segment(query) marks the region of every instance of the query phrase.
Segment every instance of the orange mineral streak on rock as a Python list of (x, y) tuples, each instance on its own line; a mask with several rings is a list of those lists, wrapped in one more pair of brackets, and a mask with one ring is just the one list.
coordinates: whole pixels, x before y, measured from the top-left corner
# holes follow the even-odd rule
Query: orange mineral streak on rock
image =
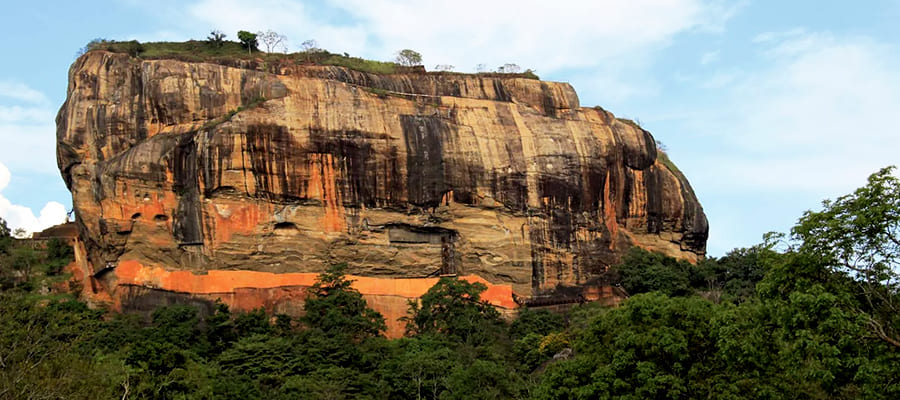
[(609, 170), (606, 173), (606, 181), (603, 185), (603, 214), (606, 225), (606, 230), (608, 228), (611, 239), (609, 242), (609, 250), (615, 250), (619, 235), (619, 224), (616, 220), (616, 207), (611, 198), (609, 192)]
[(646, 194), (643, 176), (643, 171), (639, 170), (633, 170), (633, 177), (634, 183), (632, 187), (632, 196), (628, 212), (627, 219), (645, 217), (646, 201)]
[[(135, 260), (124, 260), (115, 269), (118, 285), (136, 285), (177, 292), (203, 294), (231, 292), (239, 288), (269, 288), (295, 286), (312, 286), (318, 277), (318, 273), (288, 273), (280, 274), (251, 271), (239, 271), (211, 270), (204, 274), (195, 274), (189, 271), (169, 271), (159, 267), (148, 267)], [(353, 287), (363, 294), (384, 295), (392, 295), (410, 298), (420, 297), (438, 282), (439, 278), (381, 278), (347, 275), (347, 279), (353, 281)], [(493, 304), (506, 308), (515, 308), (516, 304), (512, 298), (512, 290), (510, 285), (501, 285), (493, 284), (478, 276), (470, 275), (459, 277), (467, 282), (484, 284), (487, 288), (482, 297)]]
[(128, 185), (122, 185), (123, 189), (118, 196), (104, 199), (100, 202), (103, 217), (118, 222), (117, 228), (126, 230), (130, 228), (131, 222), (153, 222), (155, 215), (168, 215), (171, 211), (167, 204), (173, 204), (176, 196), (171, 192), (165, 192), (161, 193), (147, 190)]
[(93, 270), (90, 264), (86, 261), (84, 244), (78, 239), (73, 245), (75, 256), (75, 261), (69, 265), (73, 274), (72, 280), (81, 285), (81, 291), (80, 296), (87, 301), (89, 305), (93, 306), (100, 305), (111, 305), (113, 310), (121, 311), (121, 307), (118, 303), (118, 298), (114, 297), (108, 287), (104, 283), (93, 276)]
[(221, 200), (214, 204), (207, 205), (211, 209), (209, 214), (214, 216), (215, 242), (212, 247), (217, 247), (222, 244), (229, 242), (234, 234), (250, 235), (254, 233), (258, 227), (263, 215), (268, 213), (270, 207), (266, 204), (261, 204), (254, 202), (245, 202), (237, 201)]
[(442, 198), (440, 204), (447, 206), (449, 206), (453, 201), (453, 192), (454, 191), (450, 190), (442, 196)]
[(341, 232), (345, 230), (346, 226), (341, 196), (337, 188), (337, 178), (334, 166), (334, 158), (332, 154), (309, 154), (309, 160), (310, 180), (308, 185), (309, 189), (308, 195), (313, 198), (316, 198), (322, 201), (324, 208), (324, 215), (320, 221), (320, 225), (325, 232)]
[[(262, 306), (272, 310), (278, 308), (278, 302), (286, 299), (301, 300), (306, 296), (304, 291), (315, 283), (318, 273), (289, 273), (279, 274), (263, 272), (211, 270), (199, 275), (189, 271), (170, 271), (161, 267), (147, 266), (136, 260), (124, 260), (114, 269), (117, 285), (145, 287), (200, 296), (212, 299), (219, 298), (234, 309), (248, 311)], [(368, 305), (385, 316), (395, 337), (403, 333), (396, 320), (406, 315), (409, 300), (419, 298), (438, 282), (439, 278), (382, 278), (348, 275), (347, 279), (353, 281), (352, 286), (368, 299), (376, 299)], [(499, 308), (512, 309), (517, 307), (511, 286), (494, 284), (478, 276), (471, 275), (459, 277), (471, 283), (481, 283), (487, 288), (482, 294), (482, 299)], [(273, 300), (273, 293), (282, 293)]]

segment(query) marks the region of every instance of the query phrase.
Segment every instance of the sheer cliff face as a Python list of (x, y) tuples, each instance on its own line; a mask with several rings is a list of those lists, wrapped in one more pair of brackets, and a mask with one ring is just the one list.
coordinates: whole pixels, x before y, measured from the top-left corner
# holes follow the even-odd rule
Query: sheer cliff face
[(568, 84), (524, 79), (417, 73), (372, 75), (336, 67), (306, 66), (260, 69), (166, 60), (143, 61), (120, 54), (92, 52), (78, 59), (70, 71), (68, 98), (58, 115), (58, 164), (72, 195), (87, 264), (110, 288), (118, 283), (166, 289), (148, 271), (186, 270), (199, 277), (217, 271), (253, 271), (273, 277), (322, 271), (327, 264), (347, 263), (354, 275), (382, 278), (412, 278), (447, 274), (476, 275), (494, 284), (509, 285), (522, 297), (553, 293), (557, 288), (590, 285), (633, 244), (692, 261), (705, 254), (707, 220), (685, 177), (660, 162), (651, 134), (600, 109), (579, 107), (577, 95)]

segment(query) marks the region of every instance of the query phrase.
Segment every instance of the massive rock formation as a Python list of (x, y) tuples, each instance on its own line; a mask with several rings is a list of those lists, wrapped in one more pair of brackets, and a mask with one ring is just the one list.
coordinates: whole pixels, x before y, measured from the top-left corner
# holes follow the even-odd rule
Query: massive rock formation
[[(91, 292), (124, 307), (137, 304), (161, 290), (187, 295), (233, 293), (239, 289), (283, 290), (305, 285), (283, 277), (320, 272), (330, 263), (347, 263), (351, 274), (372, 279), (413, 279), (448, 274), (476, 276), (490, 284), (510, 287), (521, 301), (599, 285), (596, 281), (632, 244), (693, 261), (704, 255), (708, 227), (701, 207), (683, 175), (663, 160), (650, 133), (599, 108), (582, 108), (571, 85), (515, 77), (418, 72), (378, 75), (329, 66), (260, 64), (250, 61), (221, 64), (136, 59), (124, 54), (94, 51), (79, 58), (70, 69), (68, 96), (57, 118), (58, 164), (73, 199)], [(217, 273), (233, 276), (214, 290), (203, 285)], [(164, 284), (174, 272), (185, 285)]]

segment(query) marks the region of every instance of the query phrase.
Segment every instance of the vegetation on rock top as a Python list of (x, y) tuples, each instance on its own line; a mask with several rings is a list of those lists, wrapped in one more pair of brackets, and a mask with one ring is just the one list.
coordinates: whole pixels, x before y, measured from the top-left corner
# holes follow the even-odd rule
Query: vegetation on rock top
[[(87, 44), (78, 54), (82, 54), (92, 51), (105, 51), (128, 54), (143, 59), (171, 59), (189, 62), (207, 62), (231, 65), (236, 61), (275, 63), (311, 64), (343, 67), (362, 72), (378, 74), (389, 74), (425, 71), (423, 67), (416, 63), (421, 61), (421, 55), (409, 49), (400, 52), (403, 56), (397, 58), (396, 62), (370, 60), (351, 56), (346, 53), (334, 53), (312, 46), (305, 46), (304, 51), (291, 53), (263, 52), (256, 50), (256, 44), (252, 44), (252, 48), (248, 49), (248, 42), (257, 40), (255, 35), (251, 37), (247, 36), (240, 42), (228, 41), (221, 37), (211, 38), (205, 41), (193, 40), (182, 42), (151, 42), (143, 43), (135, 41), (111, 41), (103, 39), (96, 39)], [(540, 79), (531, 69), (522, 73), (486, 72), (478, 72), (477, 76), (511, 78)], [(446, 75), (467, 75), (443, 70), (428, 73)]]

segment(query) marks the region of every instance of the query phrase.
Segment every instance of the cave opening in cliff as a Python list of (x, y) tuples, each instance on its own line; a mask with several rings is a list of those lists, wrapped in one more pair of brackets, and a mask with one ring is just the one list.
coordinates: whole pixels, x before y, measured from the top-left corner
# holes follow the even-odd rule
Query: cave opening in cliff
[(289, 222), (279, 222), (274, 224), (273, 231), (277, 235), (292, 235), (298, 233), (299, 229), (295, 223)]

